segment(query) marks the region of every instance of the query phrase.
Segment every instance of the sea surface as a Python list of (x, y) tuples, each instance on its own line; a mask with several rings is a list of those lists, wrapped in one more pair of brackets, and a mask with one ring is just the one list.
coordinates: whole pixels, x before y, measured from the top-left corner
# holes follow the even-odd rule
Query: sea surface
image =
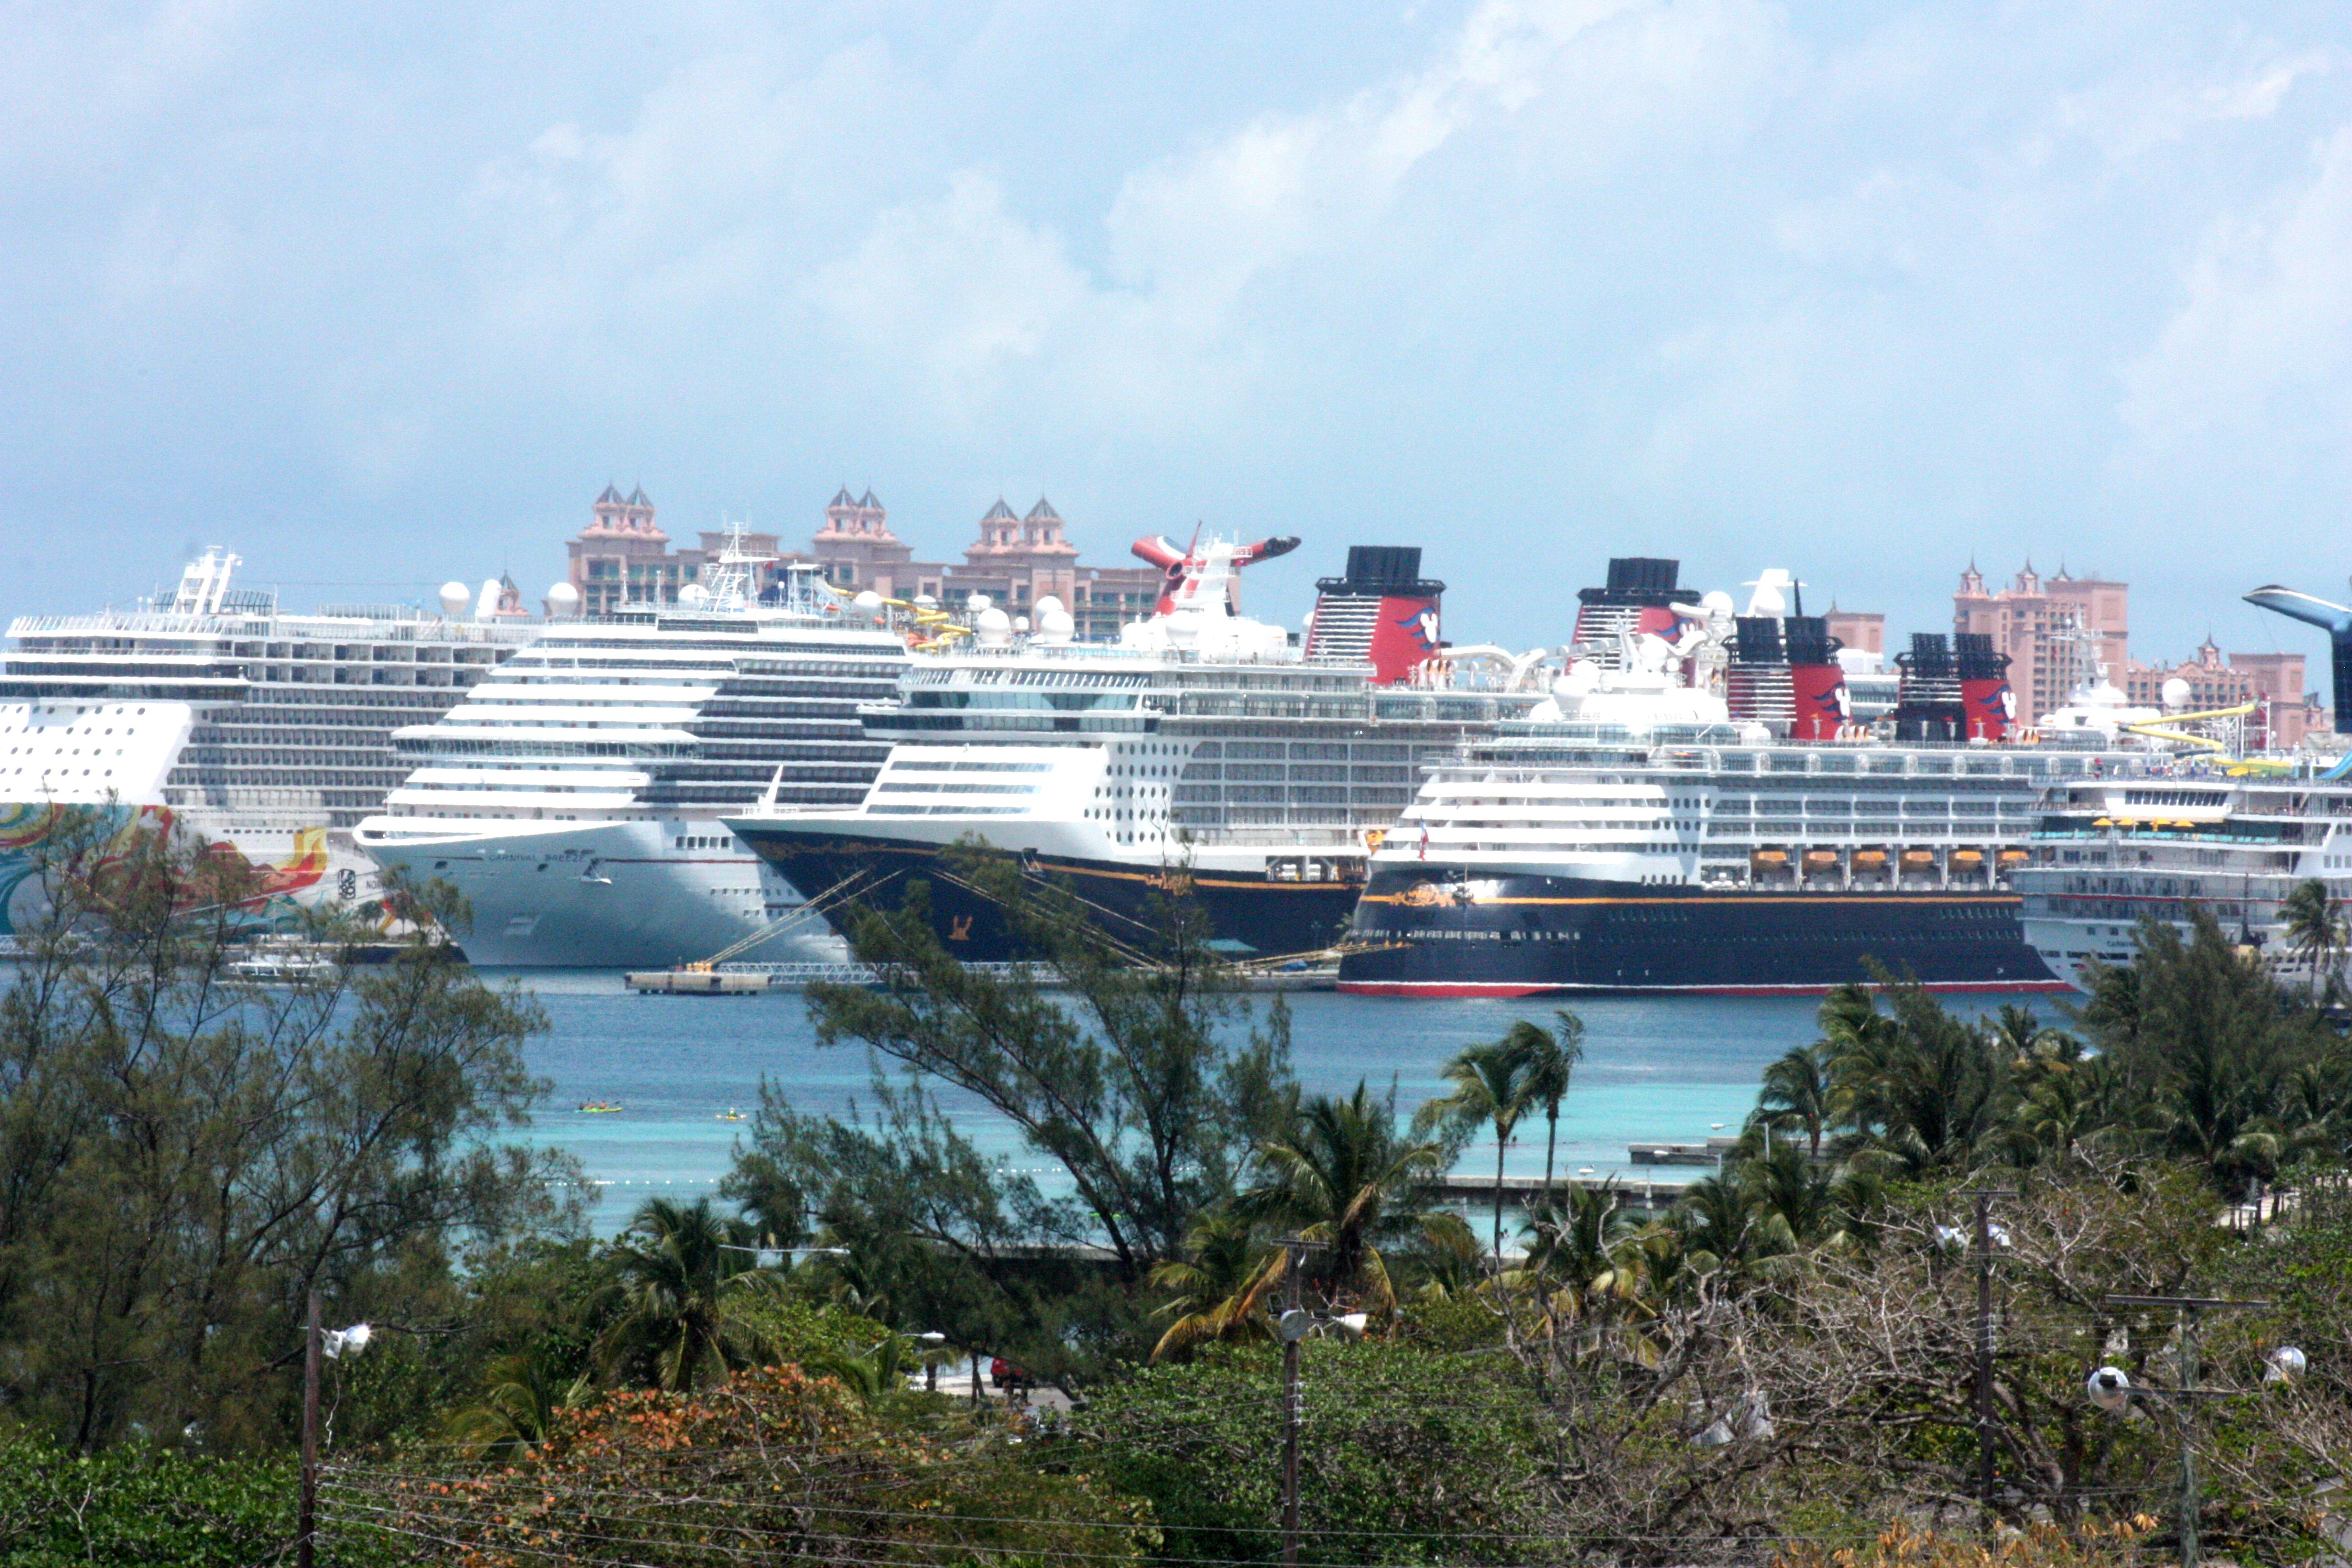
[[(692, 1198), (716, 1190), (739, 1140), (748, 1140), (763, 1076), (802, 1110), (840, 1113), (868, 1096), (869, 1063), (862, 1047), (818, 1047), (800, 996), (692, 997), (631, 995), (615, 971), (483, 971), (486, 979), (520, 982), (547, 1008), (552, 1030), (528, 1046), (530, 1063), (553, 1088), (526, 1138), (572, 1151), (596, 1185), (593, 1224), (609, 1235), (649, 1195)], [(1586, 1023), (1585, 1054), (1561, 1111), (1558, 1163), (1563, 1173), (1627, 1171), (1631, 1143), (1698, 1141), (1736, 1131), (1753, 1105), (1764, 1065), (1817, 1034), (1812, 999), (1587, 998), (1574, 1008)], [(1418, 1001), (1307, 993), (1289, 995), (1295, 1070), (1308, 1092), (1346, 1092), (1364, 1079), (1379, 1093), (1395, 1081), (1401, 1112), (1443, 1092), (1440, 1068), (1462, 1046), (1499, 1037), (1518, 1018), (1551, 1025), (1552, 1004), (1493, 1000)], [(961, 1130), (984, 1152), (1020, 1166), (1033, 1162), (1008, 1123), (975, 1102), (942, 1094)], [(1545, 1128), (1539, 1116), (1524, 1124), (1505, 1156), (1508, 1173), (1541, 1174)], [(1464, 1168), (1490, 1172), (1496, 1149), (1490, 1137), (1465, 1151)], [(591, 1114), (576, 1108), (598, 1100), (620, 1104), (621, 1111)], [(1252, 998), (1260, 1018), (1273, 998)]]

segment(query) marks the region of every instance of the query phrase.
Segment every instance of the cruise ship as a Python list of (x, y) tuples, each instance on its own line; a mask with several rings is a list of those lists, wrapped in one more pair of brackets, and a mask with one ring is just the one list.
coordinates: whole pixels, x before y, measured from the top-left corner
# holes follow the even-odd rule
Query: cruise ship
[(274, 592), (234, 585), (240, 558), (215, 546), (185, 566), (174, 594), (126, 611), (17, 617), (0, 681), (0, 940), (38, 913), (43, 849), (69, 820), (93, 811), (106, 814), (117, 833), (173, 826), (239, 853), (259, 871), (253, 919), (277, 921), (294, 901), (329, 900), (356, 910), (375, 900), (375, 868), (356, 847), (351, 831), (404, 775), (390, 740), (394, 729), (436, 718), (539, 630), (520, 615), (509, 584), (488, 582), (471, 615), (463, 584), (445, 588), (440, 616), (402, 605), (327, 605), (309, 614), (280, 611)]
[(2045, 797), (2030, 846), (2031, 858), (2015, 872), (2026, 939), (2057, 976), (2081, 989), (2086, 964), (2128, 965), (2138, 922), (2148, 916), (2187, 930), (2189, 908), (2200, 907), (2287, 979), (2309, 980), (2306, 965), (2284, 939), (2282, 906), (2298, 883), (2316, 879), (2337, 901), (2352, 896), (2352, 783), (2316, 773), (2320, 763), (2303, 759), (2265, 776), (2231, 776), (2200, 758), (2142, 777), (2080, 780), (2054, 789)]
[(1168, 574), (1155, 615), (1126, 626), (1117, 645), (1078, 645), (1060, 605), (1041, 599), (1026, 631), (993, 607), (979, 613), (971, 642), (909, 663), (901, 701), (864, 710), (866, 734), (890, 745), (886, 765), (862, 800), (846, 811), (778, 806), (728, 818), (726, 826), (790, 880), (806, 889), (857, 881), (861, 900), (894, 905), (911, 881), (926, 882), (938, 933), (954, 954), (978, 962), (1022, 956), (999, 907), (940, 863), (942, 849), (969, 837), (1014, 856), (1031, 876), (1061, 879), (1091, 906), (1108, 940), (1135, 952), (1153, 946), (1160, 898), (1181, 896), (1206, 919), (1214, 946), (1233, 957), (1276, 960), (1326, 950), (1343, 934), (1373, 849), (1412, 798), (1419, 770), (1543, 699), (1534, 655), (1444, 646), (1438, 636), (1443, 584), (1423, 578), (1417, 548), (1354, 547), (1344, 577), (1324, 579), (1302, 641), (1236, 610), (1237, 573), (1250, 563), (1288, 552), (1297, 540), (1197, 542), (1188, 548), (1150, 538), (1134, 549)]
[(675, 607), (625, 609), (604, 620), (555, 625), (436, 721), (400, 729), (393, 742), (414, 772), (356, 831), (359, 846), (381, 866), (451, 882), (469, 901), (473, 924), (462, 945), (476, 964), (534, 966), (649, 965), (703, 960), (732, 948), (756, 961), (823, 961), (843, 957), (842, 943), (804, 910), (800, 890), (735, 842), (719, 819), (764, 800), (783, 806), (855, 805), (888, 748), (860, 731), (858, 706), (889, 697), (908, 657), (905, 636), (825, 586), (814, 567), (789, 567), (782, 584), (755, 595), (752, 572), (774, 558), (747, 552), (738, 526), (708, 583), (688, 584)]
[(1873, 963), (1942, 991), (2033, 992), (2063, 987), (2025, 940), (2012, 882), (2044, 788), (2138, 767), (2095, 732), (2028, 746), (2011, 729), (2004, 662), (1980, 637), (1921, 635), (1898, 660), (1904, 686), (1892, 714), (1875, 725), (1857, 722), (1823, 619), (1805, 616), (1787, 573), (1766, 573), (1743, 616), (1720, 592), (1685, 604), (1674, 561), (1619, 560), (1605, 587), (1585, 590), (1568, 663), (1549, 701), (1434, 768), (1372, 863), (1339, 977), (1343, 992), (1424, 997), (1599, 993), (1810, 994), (1872, 977)]

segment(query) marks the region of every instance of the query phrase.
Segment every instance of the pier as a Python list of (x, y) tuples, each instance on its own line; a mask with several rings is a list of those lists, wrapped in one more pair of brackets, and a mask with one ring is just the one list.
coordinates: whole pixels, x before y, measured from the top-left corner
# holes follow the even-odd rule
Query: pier
[[(624, 982), (630, 992), (646, 994), (707, 996), (748, 996), (803, 991), (814, 983), (876, 987), (883, 984), (881, 973), (871, 966), (851, 963), (730, 963), (721, 964), (626, 973)], [(1336, 965), (1294, 969), (1231, 971), (1219, 976), (1238, 989), (1255, 992), (1328, 991), (1336, 988)], [(1029, 978), (1043, 988), (1060, 989), (1060, 977), (1046, 966), (1001, 963), (966, 964), (965, 969), (1001, 979)]]
[[(1596, 1191), (1613, 1183), (1620, 1206), (1660, 1213), (1678, 1200), (1696, 1177), (1658, 1177), (1644, 1173), (1635, 1178), (1620, 1173), (1607, 1175), (1555, 1175), (1548, 1189), (1542, 1177), (1504, 1176), (1500, 1184), (1506, 1205), (1524, 1211), (1549, 1194), (1564, 1194), (1570, 1190)], [(1496, 1194), (1496, 1180), (1492, 1174), (1469, 1174), (1456, 1171), (1436, 1180), (1435, 1189), (1448, 1200), (1491, 1205)]]

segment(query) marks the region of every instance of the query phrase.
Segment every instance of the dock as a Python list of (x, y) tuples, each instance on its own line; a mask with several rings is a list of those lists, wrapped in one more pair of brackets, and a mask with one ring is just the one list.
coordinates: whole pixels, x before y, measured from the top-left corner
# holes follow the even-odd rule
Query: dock
[(761, 994), (777, 988), (768, 975), (730, 971), (682, 969), (627, 973), (625, 984), (632, 992), (648, 994), (745, 996)]
[[(1681, 1177), (1629, 1176), (1620, 1173), (1612, 1175), (1556, 1175), (1548, 1190), (1541, 1177), (1505, 1176), (1500, 1184), (1505, 1205), (1524, 1210), (1550, 1193), (1563, 1194), (1571, 1190), (1593, 1191), (1612, 1184), (1621, 1206), (1661, 1213), (1679, 1199), (1694, 1178)], [(1490, 1174), (1468, 1174), (1457, 1171), (1437, 1179), (1437, 1191), (1448, 1199), (1491, 1205), (1496, 1194), (1496, 1180)]]
[(1710, 1138), (1702, 1142), (1647, 1142), (1629, 1145), (1629, 1160), (1634, 1165), (1720, 1167), (1728, 1152), (1737, 1145), (1737, 1140), (1727, 1138)]
[[(728, 963), (717, 964), (626, 973), (624, 980), (628, 990), (644, 995), (745, 996), (802, 992), (814, 983), (876, 987), (882, 979), (873, 967), (856, 963)], [(1337, 966), (1237, 971), (1224, 977), (1238, 989), (1253, 992), (1328, 991), (1336, 988)], [(1058, 977), (1048, 968), (1014, 963), (971, 963), (965, 968), (1007, 980), (1025, 975), (1044, 988), (1058, 989)]]

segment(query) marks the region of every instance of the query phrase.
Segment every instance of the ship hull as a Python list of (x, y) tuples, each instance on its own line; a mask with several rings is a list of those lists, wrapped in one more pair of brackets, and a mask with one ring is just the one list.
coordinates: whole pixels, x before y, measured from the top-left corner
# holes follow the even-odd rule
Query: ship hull
[(1752, 995), (1816, 995), (1848, 983), (1872, 983), (1881, 970), (1943, 993), (2053, 994), (2068, 989), (2023, 940), (2017, 895), (1998, 889), (1806, 890), (1706, 888), (1535, 875), (1492, 875), (1465, 883), (1418, 870), (1376, 869), (1356, 916), (1353, 938), (1366, 948), (1342, 959), (1338, 988), (1352, 994), (1421, 997), (1528, 996), (1574, 993)]
[[(1169, 874), (1158, 867), (1024, 848), (1019, 861), (1031, 886), (1060, 884), (1087, 902), (1097, 929), (1118, 947), (1146, 951), (1162, 935), (1171, 901), (1198, 913), (1215, 949), (1234, 958), (1284, 958), (1325, 951), (1343, 935), (1362, 884), (1352, 881), (1301, 882), (1277, 880), (1245, 866), (1196, 867), (1189, 873)], [(926, 885), (934, 930), (947, 951), (965, 962), (1010, 962), (1035, 956), (1013, 932), (1006, 910), (941, 862), (942, 845), (854, 834), (829, 828), (772, 826), (733, 818), (735, 833), (786, 879), (817, 896), (863, 873), (855, 899), (828, 911), (842, 930), (857, 903), (887, 910), (900, 907), (912, 883)]]
[[(362, 847), (386, 870), (397, 868), (417, 884), (436, 878), (449, 882), (467, 901), (471, 927), (459, 941), (471, 963), (490, 966), (604, 968), (659, 966), (708, 958), (754, 934), (802, 900), (767, 874), (712, 820), (619, 821), (577, 826), (514, 824), (511, 831), (409, 836), (408, 819), (374, 819), (362, 829)], [(813, 916), (740, 953), (747, 963), (838, 962), (846, 955), (842, 944)], [(402, 825), (403, 838), (389, 841), (379, 826), (386, 821)]]
[(0, 942), (39, 928), (51, 910), (45, 875), (49, 862), (68, 842), (97, 851), (100, 877), (110, 860), (130, 854), (138, 835), (176, 831), (194, 842), (234, 852), (250, 869), (252, 897), (236, 911), (239, 924), (293, 928), (307, 909), (368, 916), (380, 893), (375, 866), (358, 850), (348, 831), (301, 822), (298, 814), (287, 813), (285, 821), (268, 821), (259, 813), (215, 813), (201, 809), (176, 811), (152, 805), (0, 801)]

